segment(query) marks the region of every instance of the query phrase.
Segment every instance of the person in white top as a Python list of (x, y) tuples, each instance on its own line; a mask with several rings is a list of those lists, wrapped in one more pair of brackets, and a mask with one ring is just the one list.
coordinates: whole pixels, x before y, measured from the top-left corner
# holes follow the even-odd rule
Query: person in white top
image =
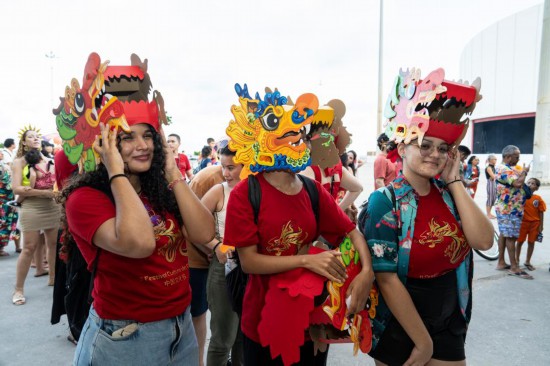
[(3, 162), (8, 165), (11, 166), (11, 162), (12, 163), (15, 156), (15, 152), (14, 151), (16, 147), (15, 142), (13, 138), (7, 138), (4, 142), (4, 147), (2, 150), (2, 152), (4, 156)]
[(240, 331), (239, 317), (232, 309), (228, 299), (225, 278), (225, 265), (228, 256), (232, 255), (234, 248), (223, 245), (223, 236), (225, 228), (225, 219), (227, 203), (232, 189), (240, 182), (240, 175), (242, 168), (242, 164), (235, 164), (233, 159), (236, 153), (228, 149), (226, 141), (224, 147), (220, 141), (218, 153), (218, 157), (222, 167), (222, 171), (225, 181), (212, 187), (202, 198), (202, 203), (215, 215), (217, 237), (205, 246), (212, 251), (212, 259), (210, 264), (207, 282), (207, 296), (211, 318), (210, 324), (211, 336), (207, 354), (207, 365), (219, 365), (226, 364), (231, 350), (232, 365), (242, 365), (242, 335)]

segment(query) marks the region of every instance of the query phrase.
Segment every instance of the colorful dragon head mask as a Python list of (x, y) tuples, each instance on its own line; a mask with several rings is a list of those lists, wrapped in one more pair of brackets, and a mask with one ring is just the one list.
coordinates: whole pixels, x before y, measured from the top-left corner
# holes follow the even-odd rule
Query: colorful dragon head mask
[(231, 111), (235, 119), (230, 122), (226, 132), (230, 139), (229, 148), (237, 153), (233, 161), (244, 165), (241, 175), (242, 180), (250, 174), (271, 171), (285, 171), (298, 172), (306, 168), (311, 162), (310, 152), (304, 140), (306, 133), (306, 126), (311, 124), (319, 107), (318, 98), (313, 94), (308, 93), (300, 96), (294, 105), (289, 105), (289, 99), (282, 96), (278, 90), (271, 92), (268, 88), (263, 100), (257, 92), (255, 98), (250, 97), (246, 84), (242, 87), (236, 83), (235, 89), (239, 98), (239, 106), (233, 105)]
[(405, 72), (401, 70), (395, 80), (385, 107), (384, 115), (387, 119), (385, 132), (388, 137), (398, 143), (403, 142), (407, 144), (416, 138), (421, 143), (424, 135), (442, 139), (450, 145), (454, 146), (460, 143), (466, 132), (469, 124), (469, 117), (475, 108), (476, 104), (482, 97), (479, 93), (481, 82), (478, 77), (471, 85), (444, 80), (444, 70), (440, 68), (432, 72), (423, 79), (420, 78), (420, 70), (414, 68)]
[(148, 95), (152, 84), (147, 73), (147, 59), (143, 63), (135, 53), (131, 57), (132, 66), (108, 66), (109, 61), (101, 62), (100, 56), (96, 53), (91, 53), (85, 66), (82, 88), (77, 79), (73, 78), (70, 86), (66, 87), (64, 97), (60, 98), (60, 106), (52, 111), (56, 117), (56, 128), (63, 141), (63, 149), (70, 163), (74, 165), (78, 163), (80, 172), (95, 170), (99, 161), (99, 157), (92, 147), (96, 137), (100, 132), (99, 123), (101, 122), (116, 130), (130, 131), (130, 125), (137, 123), (149, 123), (157, 130), (160, 122), (166, 122), (162, 98), (158, 92), (154, 92), (153, 101), (149, 102)]

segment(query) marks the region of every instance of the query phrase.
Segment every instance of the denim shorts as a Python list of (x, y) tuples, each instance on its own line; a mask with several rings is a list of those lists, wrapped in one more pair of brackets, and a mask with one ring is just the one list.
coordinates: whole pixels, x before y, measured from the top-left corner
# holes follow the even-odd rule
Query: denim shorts
[[(182, 314), (176, 317), (153, 322), (141, 323), (130, 320), (106, 320), (99, 317), (92, 306), (87, 320), (83, 328), (74, 357), (73, 365), (198, 365), (199, 361), (198, 346), (190, 314), (189, 308)], [(115, 337), (113, 333), (133, 323), (138, 326), (132, 334)]]
[(519, 237), (522, 220), (522, 217), (520, 216), (508, 214), (501, 214), (498, 212), (496, 212), (498, 226), (500, 234), (504, 237), (511, 238), (517, 238)]

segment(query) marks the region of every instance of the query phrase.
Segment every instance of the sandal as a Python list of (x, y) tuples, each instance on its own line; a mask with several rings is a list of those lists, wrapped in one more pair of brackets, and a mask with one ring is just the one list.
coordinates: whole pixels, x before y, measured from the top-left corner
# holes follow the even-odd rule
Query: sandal
[(509, 270), (511, 267), (511, 265), (507, 264), (506, 263), (504, 267), (496, 267), (495, 269), (500, 271)]
[(26, 302), (26, 300), (24, 296), (23, 291), (19, 290), (16, 290), (13, 294), (12, 299), (12, 303), (17, 306), (24, 305)]
[(76, 346), (78, 343), (72, 335), (73, 334), (70, 334), (67, 336), (67, 340)]
[(535, 278), (524, 271), (516, 272), (509, 271), (508, 274), (510, 276), (516, 276), (514, 277), (525, 279), (532, 280)]
[(50, 273), (47, 271), (45, 271), (41, 273), (37, 273), (33, 276), (36, 277), (40, 277), (48, 275)]
[(537, 269), (532, 265), (529, 263), (524, 263), (524, 265), (529, 271), (533, 271)]
[(1, 250), (0, 253), (0, 257), (6, 257), (10, 255), (9, 253), (3, 250)]

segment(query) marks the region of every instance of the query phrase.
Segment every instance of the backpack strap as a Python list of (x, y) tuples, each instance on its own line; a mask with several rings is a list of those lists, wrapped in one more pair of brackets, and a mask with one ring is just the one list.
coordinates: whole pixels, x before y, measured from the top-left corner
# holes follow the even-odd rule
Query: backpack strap
[[(260, 207), (261, 199), (261, 188), (258, 180), (255, 175), (248, 175), (248, 198), (251, 205), (253, 209), (254, 216), (254, 220), (255, 224), (258, 224), (258, 219)], [(310, 199), (312, 208), (314, 213), (316, 222), (318, 227), (319, 221), (319, 193), (314, 181), (311, 179), (300, 174), (297, 174), (298, 177), (302, 182)]]
[[(397, 227), (400, 231), (402, 224), (400, 218), (400, 213), (395, 193), (395, 188), (394, 190), (393, 182), (392, 182), (386, 186), (384, 191), (387, 197), (391, 200), (392, 204), (392, 208), (395, 213), (396, 213), (397, 219)], [(387, 195), (389, 194), (390, 196)]]
[(253, 209), (254, 217), (254, 221), (257, 226), (258, 223), (258, 219), (260, 207), (261, 199), (261, 188), (258, 180), (255, 175), (251, 174), (248, 177), (248, 198), (251, 205)]
[(96, 275), (99, 257), (102, 250), (102, 249), (98, 247), (97, 253), (94, 262), (91, 274), (89, 287), (88, 292), (88, 303), (92, 305), (93, 300), (92, 293), (94, 286), (94, 280)]
[(298, 177), (302, 182), (307, 192), (311, 202), (312, 208), (314, 213), (317, 226), (319, 225), (319, 193), (315, 182), (311, 179), (300, 174), (297, 174)]

